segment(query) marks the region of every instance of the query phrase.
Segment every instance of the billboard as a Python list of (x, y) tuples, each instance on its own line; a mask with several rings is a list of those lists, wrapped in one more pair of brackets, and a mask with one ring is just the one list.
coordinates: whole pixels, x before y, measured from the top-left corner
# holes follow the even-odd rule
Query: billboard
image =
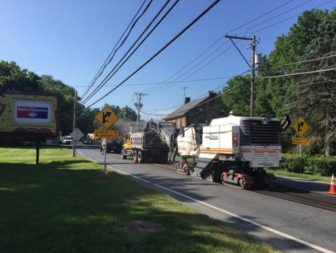
[(41, 93), (0, 93), (0, 134), (6, 134), (19, 137), (32, 137), (36, 136), (45, 137), (49, 137), (56, 136), (58, 131), (58, 100), (56, 95)]

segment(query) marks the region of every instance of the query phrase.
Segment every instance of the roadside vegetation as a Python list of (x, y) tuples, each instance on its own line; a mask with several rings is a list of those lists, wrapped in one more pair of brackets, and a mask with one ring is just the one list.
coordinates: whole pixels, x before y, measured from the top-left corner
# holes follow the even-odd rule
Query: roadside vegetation
[[(336, 76), (335, 72), (336, 60), (336, 7), (332, 11), (313, 9), (302, 13), (286, 34), (279, 36), (274, 42), (274, 49), (267, 55), (263, 56), (263, 64), (259, 66), (256, 78), (255, 115), (267, 114), (279, 118), (289, 115), (294, 125), (298, 117), (303, 117), (310, 127), (305, 135), (309, 140), (309, 145), (302, 147), (303, 158), (286, 154), (281, 168), (275, 173), (290, 176), (309, 178), (328, 181), (332, 172), (336, 173), (335, 159), (331, 157), (336, 156)], [(40, 76), (30, 71), (21, 68), (14, 62), (0, 61), (0, 90), (6, 92), (48, 92), (58, 94), (61, 114), (60, 123), (60, 130), (66, 135), (72, 131), (73, 123), (73, 110), (74, 100), (77, 101), (77, 125), (85, 135), (95, 129), (94, 120), (100, 108), (89, 108), (80, 102), (80, 98), (74, 96), (75, 92), (74, 88), (48, 75)], [(225, 106), (231, 110), (238, 116), (249, 115), (250, 93), (250, 75), (238, 75), (230, 79), (218, 95)], [(291, 126), (287, 131), (282, 134), (282, 144), (284, 153), (297, 152), (297, 146), (293, 145), (291, 140), (296, 134)], [(127, 106), (121, 108), (115, 105), (109, 105), (120, 119), (136, 120), (136, 112)], [(5, 145), (13, 143), (12, 139), (1, 138), (0, 144)]]
[(303, 179), (323, 181), (326, 182), (330, 182), (330, 177), (332, 173), (336, 173), (336, 157), (312, 156), (305, 154), (301, 155), (297, 154), (284, 154), (283, 157), (280, 168), (269, 169), (269, 171), (278, 175), (301, 178)]
[(269, 245), (258, 242), (223, 223), (200, 214), (193, 210), (181, 204), (167, 195), (159, 193), (143, 187), (134, 181), (115, 173), (110, 173), (107, 179), (103, 177), (102, 169), (100, 165), (78, 158), (72, 158), (70, 150), (57, 148), (41, 148), (40, 165), (35, 166), (35, 150), (27, 148), (0, 148), (0, 244), (1, 252), (114, 252), (210, 252), (275, 252)]

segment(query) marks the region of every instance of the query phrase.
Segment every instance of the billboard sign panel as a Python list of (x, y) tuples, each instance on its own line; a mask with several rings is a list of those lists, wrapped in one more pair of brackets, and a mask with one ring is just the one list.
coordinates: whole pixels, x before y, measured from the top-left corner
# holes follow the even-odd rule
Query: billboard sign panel
[(29, 134), (34, 134), (43, 137), (49, 137), (57, 135), (58, 127), (58, 101), (57, 96), (49, 94), (37, 93), (32, 94), (30, 93), (2, 93), (0, 96), (0, 133), (3, 134), (5, 133), (22, 137)]

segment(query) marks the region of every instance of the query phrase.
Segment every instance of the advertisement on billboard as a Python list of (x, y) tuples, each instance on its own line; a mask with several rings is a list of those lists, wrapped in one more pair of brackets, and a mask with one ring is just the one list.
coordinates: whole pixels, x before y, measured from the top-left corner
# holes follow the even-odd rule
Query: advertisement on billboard
[(43, 137), (49, 137), (56, 136), (58, 131), (58, 101), (57, 96), (49, 94), (27, 93), (22, 94), (20, 93), (0, 93), (0, 133), (12, 135), (20, 137), (38, 136)]

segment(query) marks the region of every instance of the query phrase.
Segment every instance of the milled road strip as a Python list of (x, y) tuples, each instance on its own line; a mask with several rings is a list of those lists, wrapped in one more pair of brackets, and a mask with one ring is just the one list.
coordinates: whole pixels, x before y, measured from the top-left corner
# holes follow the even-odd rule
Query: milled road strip
[[(184, 194), (163, 186), (137, 176), (131, 174), (108, 165), (107, 167), (120, 174), (129, 176), (143, 182), (147, 183), (164, 190), (172, 193), (179, 196), (193, 201), (199, 204), (210, 208), (217, 211), (233, 217), (240, 220), (258, 227), (265, 230), (286, 238), (302, 244), (308, 247), (319, 251), (325, 253), (335, 253), (335, 252), (324, 248), (314, 244), (308, 242), (282, 232), (263, 225), (258, 223), (254, 221), (240, 216), (236, 214), (221, 208), (212, 205)], [(86, 157), (89, 160), (96, 163), (97, 161), (93, 159)], [(76, 151), (80, 154), (85, 157), (86, 156), (80, 152)]]

